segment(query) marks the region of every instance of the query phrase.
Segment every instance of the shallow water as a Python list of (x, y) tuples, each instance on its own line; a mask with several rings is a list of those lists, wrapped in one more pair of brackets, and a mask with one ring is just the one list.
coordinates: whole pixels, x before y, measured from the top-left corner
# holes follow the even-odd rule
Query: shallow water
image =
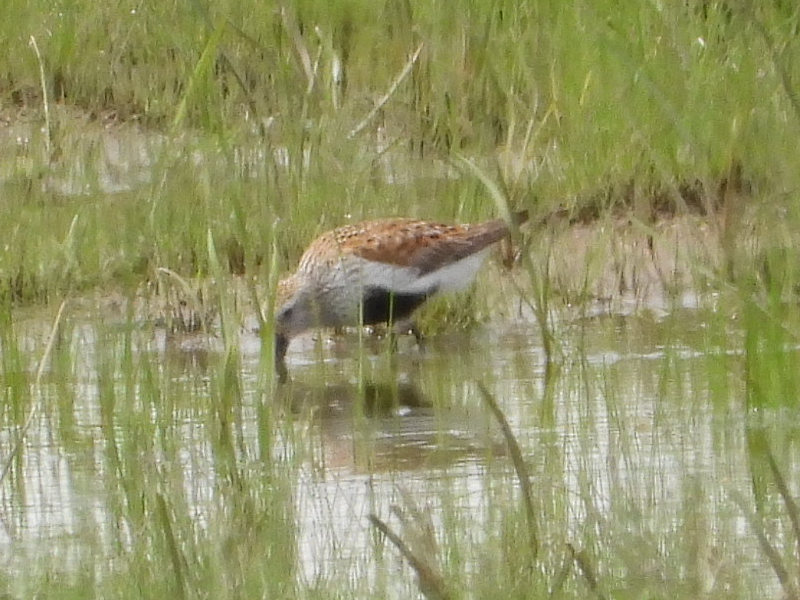
[[(780, 589), (752, 526), (756, 509), (779, 552), (791, 558), (791, 532), (763, 459), (769, 447), (789, 483), (797, 481), (794, 414), (748, 405), (745, 340), (736, 309), (726, 308), (718, 296), (665, 296), (665, 273), (689, 271), (677, 252), (698, 241), (679, 225), (652, 248), (639, 239), (618, 240), (613, 233), (574, 228), (564, 234), (562, 262), (552, 265), (554, 292), (616, 299), (554, 315), (555, 354), (549, 362), (530, 307), (507, 299), (508, 287), (481, 281), (490, 306), (519, 304), (506, 312), (518, 320), (499, 320), (467, 332), (451, 330), (429, 338), (423, 350), (404, 338), (395, 353), (380, 335), (308, 336), (293, 342), (288, 355), (291, 384), (275, 384), (269, 353), (250, 324), (226, 343), (218, 327), (210, 335), (172, 336), (157, 327), (125, 321), (125, 302), (110, 298), (105, 309), (68, 312), (50, 340), (54, 311), (18, 311), (0, 327), (0, 468), (0, 590), (23, 598), (39, 592), (42, 581), (66, 581), (80, 595), (121, 595), (110, 582), (123, 572), (135, 580), (161, 582), (182, 559), (191, 588), (215, 598), (213, 580), (220, 598), (236, 587), (227, 579), (259, 582), (250, 595), (280, 597), (341, 596), (406, 598), (418, 593), (414, 573), (369, 523), (371, 514), (383, 520), (421, 553), (464, 577), (465, 596), (485, 597), (496, 590), (483, 573), (499, 572), (505, 534), (524, 523), (521, 486), (508, 444), (481, 393), (482, 386), (499, 405), (520, 448), (531, 483), (544, 573), (558, 570), (566, 544), (590, 550), (610, 597), (649, 597), (664, 590), (669, 597), (760, 597)], [(146, 187), (172, 164), (156, 166), (166, 156), (206, 171), (238, 169), (237, 178), (269, 181), (272, 166), (288, 170), (292, 158), (280, 147), (266, 161), (261, 144), (237, 152), (232, 164), (196, 139), (177, 152), (162, 137), (126, 127), (78, 129), (73, 151), (52, 160), (42, 160), (42, 132), (26, 124), (0, 133), (0, 147), (17, 158), (0, 175), (0, 186), (34, 181), (45, 196), (113, 195)], [(408, 166), (382, 154), (377, 177), (391, 186), (412, 177), (444, 179), (454, 175), (444, 163)], [(621, 278), (636, 282), (636, 293), (619, 294)], [(270, 588), (269, 580), (288, 581), (292, 592)], [(585, 597), (583, 581), (577, 576), (572, 597)], [(780, 347), (777, 356), (796, 356), (795, 346)], [(613, 251), (615, 264), (605, 267), (605, 249)]]
[[(770, 591), (775, 585), (745, 516), (733, 499), (753, 494), (752, 429), (745, 402), (741, 337), (736, 325), (713, 310), (679, 308), (668, 314), (596, 315), (557, 322), (558, 357), (549, 369), (536, 328), (526, 323), (501, 324), (432, 337), (422, 351), (406, 339), (393, 355), (382, 338), (306, 338), (293, 344), (288, 357), (292, 383), (275, 386), (257, 335), (245, 331), (227, 353), (220, 337), (169, 338), (161, 331), (73, 320), (58, 338), (40, 377), (37, 362), (44, 352), (49, 323), (33, 317), (2, 340), (2, 376), (6, 397), (0, 445), (8, 471), (1, 485), (0, 549), (10, 581), (24, 580), (33, 567), (73, 574), (98, 561), (118, 562), (137, 544), (136, 501), (156, 488), (168, 498), (176, 519), (205, 541), (236, 538), (228, 512), (243, 498), (276, 512), (286, 532), (286, 559), (301, 589), (322, 581), (370, 590), (382, 585), (400, 598), (414, 589), (413, 576), (389, 585), (375, 566), (376, 540), (367, 517), (373, 514), (403, 530), (403, 516), (419, 511), (433, 531), (459, 530), (469, 543), (481, 545), (496, 525), (496, 510), (519, 503), (519, 486), (504, 438), (477, 389), (483, 384), (502, 409), (523, 452), (541, 513), (557, 525), (542, 526), (545, 547), (582, 539), (592, 528), (625, 565), (625, 587), (668, 575), (669, 546), (696, 539), (699, 578), (709, 593), (745, 570)], [(778, 418), (769, 435), (788, 436)]]

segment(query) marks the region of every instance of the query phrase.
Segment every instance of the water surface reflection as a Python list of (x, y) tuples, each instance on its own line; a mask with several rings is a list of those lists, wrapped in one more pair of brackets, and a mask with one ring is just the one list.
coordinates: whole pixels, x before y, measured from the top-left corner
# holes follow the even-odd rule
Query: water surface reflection
[[(413, 505), (436, 531), (452, 531), (455, 522), (463, 525), (464, 543), (480, 545), (498, 526), (498, 508), (519, 505), (519, 484), (509, 461), (506, 445), (476, 388), (481, 381), (503, 409), (524, 454), (536, 493), (545, 544), (583, 538), (587, 530), (612, 532), (606, 542), (639, 569), (627, 581), (651, 578), (661, 573), (658, 547), (639, 559), (633, 554), (690, 521), (701, 531), (712, 583), (734, 575), (737, 563), (764, 568), (743, 516), (729, 500), (732, 491), (749, 490), (748, 451), (737, 331), (709, 346), (701, 312), (687, 312), (671, 323), (649, 317), (596, 317), (559, 324), (561, 362), (548, 370), (535, 329), (524, 323), (433, 339), (422, 357), (402, 347), (398, 358), (379, 352), (364, 352), (349, 338), (346, 351), (315, 348), (313, 358), (300, 365), (306, 346), (295, 351), (294, 382), (275, 386), (256, 336), (245, 334), (234, 353), (215, 338), (176, 343), (148, 332), (73, 324), (70, 338), (53, 357), (47, 380), (36, 390), (7, 367), (2, 378), (9, 408), (0, 443), (4, 456), (20, 451), (2, 485), (2, 552), (12, 571), (24, 572), (25, 564), (58, 557), (66, 569), (79, 568), (87, 555), (118, 557), (121, 549), (135, 547), (136, 529), (131, 507), (156, 489), (194, 525), (196, 539), (212, 539), (224, 528), (228, 545), (248, 536), (241, 529), (231, 530), (231, 511), (273, 514), (286, 530), (287, 561), (293, 563), (300, 583), (361, 578), (367, 590), (379, 580), (369, 514), (388, 519)], [(43, 409), (23, 437), (16, 396), (41, 394)], [(39, 356), (43, 342), (32, 333), (25, 343), (32, 356)], [(388, 585), (399, 598), (414, 588), (411, 577), (409, 587)], [(1, 349), (7, 365), (12, 349), (7, 341)]]

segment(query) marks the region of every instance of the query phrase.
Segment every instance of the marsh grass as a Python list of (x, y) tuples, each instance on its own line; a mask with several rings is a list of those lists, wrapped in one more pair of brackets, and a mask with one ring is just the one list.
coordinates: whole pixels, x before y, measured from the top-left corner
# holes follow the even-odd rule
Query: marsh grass
[[(8, 0), (0, 26), (0, 113), (4, 120), (0, 232), (0, 522), (9, 566), (0, 570), (0, 592), (17, 597), (409, 597), (420, 590), (429, 597), (772, 597), (797, 595), (796, 436), (798, 373), (797, 249), (798, 11), (778, 3), (488, 3), (475, 0), (460, 6), (355, 0), (333, 3), (81, 3)], [(471, 336), (441, 337), (425, 360), (394, 358), (362, 337), (340, 362), (322, 341), (289, 387), (278, 387), (273, 370), (270, 311), (277, 282), (315, 235), (350, 220), (391, 215), (471, 222), (526, 207), (535, 218), (516, 238), (521, 260), (510, 272), (487, 268), (475, 290), (432, 306), (422, 322), (432, 333), (472, 328)], [(452, 434), (494, 419), (506, 425), (492, 443)], [(437, 424), (409, 437), (399, 409)], [(247, 351), (252, 319), (259, 327), (260, 349)], [(497, 332), (473, 327), (492, 318)]]
[[(742, 512), (756, 524), (751, 500), (729, 500), (728, 490), (739, 492), (747, 457), (758, 457), (754, 434), (765, 425), (754, 423), (747, 443), (738, 435), (748, 421), (741, 381), (730, 374), (744, 359), (738, 337), (716, 326), (710, 343), (703, 328), (710, 316), (674, 317), (676, 323), (631, 318), (622, 333), (612, 317), (597, 323), (561, 328), (561, 367), (549, 369), (543, 356), (500, 367), (481, 391), (467, 379), (455, 384), (441, 373), (474, 373), (487, 359), (460, 346), (469, 363), (433, 350), (434, 366), (417, 373), (411, 397), (398, 383), (398, 367), (381, 358), (368, 361), (365, 376), (395, 385), (349, 384), (334, 401), (326, 397), (332, 372), (316, 380), (310, 367), (277, 398), (257, 355), (244, 355), (237, 340), (220, 333), (219, 346), (201, 362), (180, 359), (197, 349), (160, 351), (154, 332), (133, 321), (83, 326), (67, 318), (48, 353), (48, 328), (34, 338), (7, 323), (3, 331), (5, 397), (21, 396), (22, 413), (3, 412), (4, 429), (22, 426), (30, 412), (30, 378), (15, 384), (13, 367), (32, 377), (38, 363), (27, 358), (50, 355), (42, 405), (31, 431), (35, 439), (4, 482), (3, 523), (14, 523), (19, 539), (33, 526), (31, 475), (41, 471), (32, 451), (67, 453), (56, 470), (63, 482), (59, 502), (74, 507), (67, 544), (74, 558), (69, 564), (19, 540), (14, 544), (35, 567), (9, 579), (8, 591), (19, 597), (45, 592), (54, 597), (90, 595), (235, 597), (266, 594), (284, 597), (406, 597), (420, 587), (428, 597), (476, 597), (610, 597), (668, 592), (678, 597), (714, 596), (724, 590), (736, 597), (752, 597), (772, 590), (761, 571), (757, 538), (740, 530)], [(403, 421), (393, 411), (410, 397), (427, 398), (436, 421), (435, 442), (419, 459), (412, 446), (390, 450), (404, 461), (388, 460), (386, 443), (403, 445)], [(773, 517), (790, 518), (784, 501), (767, 493), (772, 486), (784, 491), (762, 452), (761, 467), (750, 467), (765, 487), (756, 494), (760, 521), (783, 563), (790, 564), (794, 539), (784, 539)], [(478, 410), (482, 394), (508, 425), (498, 444), (448, 450), (453, 411), (468, 410), (475, 422), (489, 423), (491, 410)], [(353, 537), (369, 535), (368, 514), (388, 525), (422, 562), (411, 571), (381, 535), (355, 553), (335, 558)], [(222, 322), (236, 323), (240, 318), (233, 303), (219, 302)], [(334, 460), (346, 447), (352, 455), (354, 473)], [(608, 364), (596, 358), (609, 350), (629, 358)], [(649, 357), (655, 339), (666, 348), (662, 360)], [(775, 462), (778, 470), (790, 469), (793, 453)], [(696, 438), (714, 447), (713, 454), (698, 453)], [(417, 459), (436, 476), (415, 476)], [(771, 378), (766, 354), (756, 376)], [(324, 414), (352, 404), (353, 416)], [(721, 478), (704, 478), (710, 459)], [(430, 569), (427, 584), (418, 583), (419, 569)], [(380, 397), (388, 401), (380, 410), (366, 400)], [(686, 355), (691, 350), (708, 352), (702, 359)]]
[[(371, 4), (353, 0), (322, 9), (309, 3), (247, 7), (230, 3), (144, 6), (9, 5), (3, 26), (0, 89), (17, 131), (19, 119), (31, 123), (14, 148), (5, 180), (18, 182), (0, 231), (9, 251), (2, 254), (0, 291), (19, 303), (39, 302), (96, 286), (140, 282), (164, 266), (187, 278), (207, 274), (206, 232), (210, 229), (231, 273), (256, 272), (277, 249), (282, 267), (289, 268), (310, 237), (350, 219), (396, 214), (471, 221), (492, 215), (483, 187), (463, 174), (453, 181), (451, 158), (456, 152), (480, 161), (497, 155), (501, 177), (481, 166), (502, 187), (511, 207), (528, 206), (541, 218), (561, 212), (569, 219), (602, 218), (619, 210), (646, 224), (656, 215), (690, 211), (719, 216), (722, 245), (733, 252), (749, 221), (736, 217), (785, 205), (797, 183), (794, 160), (798, 123), (794, 100), (795, 15), (777, 6), (729, 8), (717, 3), (661, 7), (639, 2), (622, 9), (610, 2), (575, 5), (568, 10), (541, 4), (510, 6), (471, 2), (458, 16), (445, 6), (408, 7), (400, 3)], [(144, 148), (143, 180), (128, 173), (128, 193), (98, 196), (107, 180), (107, 129), (76, 114), (110, 118), (123, 146), (130, 137), (124, 130), (150, 132), (153, 142)], [(44, 109), (40, 65), (49, 94), (50, 124), (39, 132)], [(353, 136), (375, 103), (388, 96), (377, 115)], [(87, 191), (88, 198), (59, 197), (54, 188)], [(33, 34), (42, 60), (27, 45)]]
[[(75, 353), (63, 348), (54, 350), (53, 384), (36, 413), (33, 406), (14, 421), (7, 415), (6, 424), (33, 422), (28, 437), (49, 445), (42, 436), (55, 436), (68, 455), (60, 461), (55, 474), (68, 486), (59, 502), (80, 507), (75, 495), (91, 498), (92, 510), (76, 510), (68, 526), (75, 536), (77, 564), (48, 563), (46, 552), (24, 586), (16, 589), (21, 593), (128, 595), (186, 597), (223, 594), (223, 590), (269, 589), (271, 593), (284, 596), (293, 585), (292, 532), (281, 528), (291, 522), (288, 488), (282, 471), (289, 463), (274, 463), (267, 445), (260, 452), (253, 434), (257, 430), (262, 443), (273, 429), (268, 407), (260, 407), (251, 432), (241, 430), (243, 403), (236, 353), (224, 353), (204, 371), (189, 371), (180, 376), (187, 363), (162, 362), (162, 354), (135, 347), (147, 339), (135, 327), (124, 331), (100, 328), (93, 343)], [(50, 502), (33, 489), (26, 489), (27, 473), (48, 456), (45, 451), (40, 457), (16, 456), (5, 488), (21, 495), (4, 496), (4, 524), (25, 528), (25, 505)], [(69, 396), (77, 394), (95, 401), (71, 406)], [(208, 487), (194, 485), (202, 472), (211, 476)], [(85, 361), (96, 361), (89, 379)], [(89, 561), (95, 565), (81, 576), (80, 569)], [(63, 387), (68, 380), (75, 384), (72, 390)], [(8, 444), (24, 434), (21, 430)], [(59, 529), (58, 517), (51, 525)]]

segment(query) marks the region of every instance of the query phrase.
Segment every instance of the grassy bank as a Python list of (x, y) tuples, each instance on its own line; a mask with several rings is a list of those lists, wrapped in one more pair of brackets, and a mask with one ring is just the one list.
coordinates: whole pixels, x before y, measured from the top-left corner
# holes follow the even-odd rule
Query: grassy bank
[[(691, 211), (716, 214), (728, 240), (739, 238), (742, 218), (775, 220), (791, 234), (796, 228), (798, 114), (795, 100), (797, 15), (778, 5), (732, 7), (726, 4), (578, 3), (562, 5), (471, 2), (457, 12), (445, 4), (342, 2), (322, 8), (315, 3), (280, 4), (202, 3), (22, 3), (12, 0), (0, 29), (0, 101), (5, 118), (4, 213), (0, 228), (5, 250), (0, 258), (0, 297), (23, 303), (110, 283), (141, 282), (160, 265), (190, 276), (207, 273), (207, 231), (231, 256), (231, 271), (256, 273), (263, 263), (289, 264), (312, 235), (351, 218), (392, 214), (470, 220), (493, 213), (484, 189), (469, 175), (453, 179), (455, 154), (475, 157), (505, 188), (512, 203), (530, 206), (542, 218), (560, 211), (569, 219), (592, 220), (620, 209), (645, 224), (656, 214)], [(124, 185), (106, 185), (115, 175)]]

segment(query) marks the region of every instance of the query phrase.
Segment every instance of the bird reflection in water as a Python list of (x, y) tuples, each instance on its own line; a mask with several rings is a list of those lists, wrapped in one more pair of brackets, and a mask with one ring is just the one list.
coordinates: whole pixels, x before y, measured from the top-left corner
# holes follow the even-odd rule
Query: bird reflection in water
[(295, 415), (306, 415), (318, 434), (321, 444), (313, 459), (317, 466), (327, 470), (354, 469), (358, 471), (419, 470), (442, 467), (466, 461), (485, 460), (488, 455), (498, 456), (505, 453), (504, 445), (482, 410), (472, 414), (463, 409), (451, 408), (432, 403), (415, 383), (367, 381), (360, 385), (347, 383), (304, 385), (296, 381), (278, 389), (279, 399), (285, 409)]

